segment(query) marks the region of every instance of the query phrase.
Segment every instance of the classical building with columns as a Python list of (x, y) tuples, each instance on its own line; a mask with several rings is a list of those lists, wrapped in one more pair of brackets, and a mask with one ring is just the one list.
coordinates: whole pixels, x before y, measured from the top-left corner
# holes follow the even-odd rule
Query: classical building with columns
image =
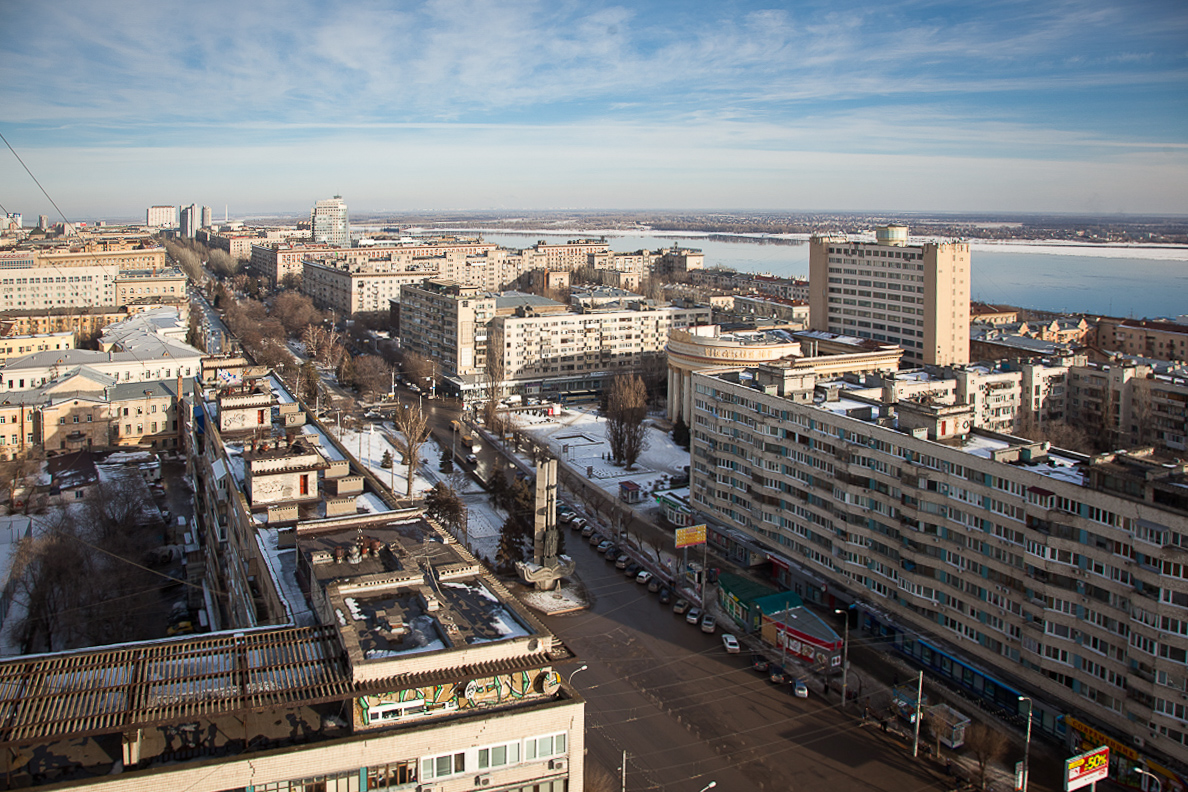
[(811, 370), (822, 376), (838, 376), (848, 373), (885, 373), (897, 370), (903, 350), (893, 345), (817, 331), (801, 331), (793, 328), (771, 327), (724, 332), (718, 324), (670, 330), (667, 348), (668, 372), (668, 419), (675, 421), (682, 418), (688, 423), (692, 414), (692, 377), (694, 373), (721, 372), (783, 360), (798, 369)]

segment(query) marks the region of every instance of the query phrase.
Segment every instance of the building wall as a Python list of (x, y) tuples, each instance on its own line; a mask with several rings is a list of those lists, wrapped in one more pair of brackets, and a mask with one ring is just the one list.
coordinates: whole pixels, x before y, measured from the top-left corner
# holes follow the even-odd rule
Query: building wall
[(1170, 323), (1104, 318), (1098, 322), (1097, 335), (1098, 346), (1102, 349), (1151, 359), (1173, 361), (1188, 361), (1188, 326)]
[(346, 248), (350, 246), (350, 238), (348, 212), (347, 206), (340, 196), (329, 199), (317, 201), (311, 212), (311, 238), (314, 244), (328, 245), (333, 247)]
[(177, 210), (175, 206), (170, 205), (168, 206), (153, 206), (148, 208), (146, 212), (146, 224), (151, 228), (174, 228), (178, 227)]
[(855, 242), (839, 236), (817, 236), (810, 241), (810, 322), (813, 329), (900, 344), (905, 350), (904, 361), (908, 364), (961, 364), (969, 362), (969, 304), (971, 261), (968, 243), (927, 244), (915, 246), (886, 243)]
[(57, 333), (33, 335), (15, 335), (0, 337), (0, 366), (11, 359), (16, 358), (39, 351), (76, 349), (74, 332), (57, 332)]
[(788, 567), (781, 581), (810, 600), (832, 605), (834, 597), (866, 599), (899, 623), (947, 641), (969, 657), (1074, 712), (1083, 712), (1120, 734), (1133, 734), (1136, 724), (1150, 724), (1151, 745), (1182, 762), (1188, 759), (1182, 721), (1161, 711), (1178, 706), (1186, 680), (1181, 657), (1188, 648), (1188, 584), (1181, 566), (1167, 567), (1164, 545), (1188, 545), (1188, 510), (1158, 507), (1148, 494), (1133, 498), (1080, 485), (1069, 475), (1043, 475), (1044, 466), (1013, 465), (813, 405), (696, 373), (691, 482), (693, 507), (702, 518), (743, 532)]
[(188, 303), (187, 282), (186, 276), (179, 271), (170, 269), (158, 272), (151, 271), (137, 272), (128, 271), (119, 273), (114, 280), (116, 307), (132, 304)]
[(486, 371), (488, 326), (496, 311), (495, 295), (481, 292), (479, 288), (441, 279), (432, 279), (420, 284), (405, 284), (401, 290), (401, 338), (405, 348), (439, 364), (442, 376), (453, 377), (482, 375)]
[(118, 306), (115, 282), (122, 269), (163, 269), (165, 265), (165, 252), (163, 248), (146, 250), (124, 250), (83, 252), (63, 251), (17, 251), (0, 254), (0, 310), (39, 311), (58, 309)]

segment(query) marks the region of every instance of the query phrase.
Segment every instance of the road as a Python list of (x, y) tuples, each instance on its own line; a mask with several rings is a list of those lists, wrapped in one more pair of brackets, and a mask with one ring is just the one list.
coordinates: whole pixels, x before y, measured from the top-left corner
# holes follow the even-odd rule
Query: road
[(574, 676), (573, 684), (587, 699), (587, 757), (617, 777), (623, 749), (628, 753), (627, 790), (700, 790), (713, 780), (719, 790), (770, 790), (838, 792), (853, 789), (916, 792), (953, 788), (934, 764), (911, 758), (911, 747), (860, 723), (860, 718), (838, 712), (838, 699), (825, 700), (815, 690), (808, 700), (794, 698), (750, 670), (747, 654), (726, 655), (718, 635), (705, 635), (608, 563), (574, 533), (566, 535), (567, 553), (578, 561), (578, 574), (593, 600), (590, 610), (544, 620), (580, 659), (566, 673), (584, 663), (590, 667)]
[(222, 354), (221, 342), (224, 337), (230, 338), (231, 334), (221, 319), (218, 312), (214, 309), (196, 287), (190, 286), (191, 309), (201, 311), (203, 327), (206, 335), (206, 352), (210, 354)]

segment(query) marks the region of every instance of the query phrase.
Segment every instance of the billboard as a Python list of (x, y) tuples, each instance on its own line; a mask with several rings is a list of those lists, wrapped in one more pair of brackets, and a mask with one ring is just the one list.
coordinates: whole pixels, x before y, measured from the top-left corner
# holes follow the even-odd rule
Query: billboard
[(1068, 759), (1066, 763), (1067, 773), (1065, 787), (1066, 792), (1071, 792), (1100, 780), (1104, 780), (1108, 777), (1109, 763), (1109, 746), (1104, 746)]
[(706, 542), (706, 523), (682, 528), (677, 528), (675, 534), (675, 546), (677, 550), (685, 547), (703, 544)]

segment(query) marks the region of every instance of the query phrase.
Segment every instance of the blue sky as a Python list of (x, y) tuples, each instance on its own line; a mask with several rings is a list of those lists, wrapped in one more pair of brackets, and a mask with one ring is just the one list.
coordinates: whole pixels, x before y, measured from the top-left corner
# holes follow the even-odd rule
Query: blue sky
[[(0, 129), (71, 219), (141, 215), (148, 204), (204, 204), (236, 214), (307, 210), (314, 200), (341, 192), (353, 210), (606, 208), (1188, 213), (1188, 6), (1181, 2), (800, 2), (570, 2), (566, 0), (434, 0), (430, 2), (67, 2), (0, 2)], [(0, 202), (12, 212), (56, 214), (10, 153), (1, 151)]]

